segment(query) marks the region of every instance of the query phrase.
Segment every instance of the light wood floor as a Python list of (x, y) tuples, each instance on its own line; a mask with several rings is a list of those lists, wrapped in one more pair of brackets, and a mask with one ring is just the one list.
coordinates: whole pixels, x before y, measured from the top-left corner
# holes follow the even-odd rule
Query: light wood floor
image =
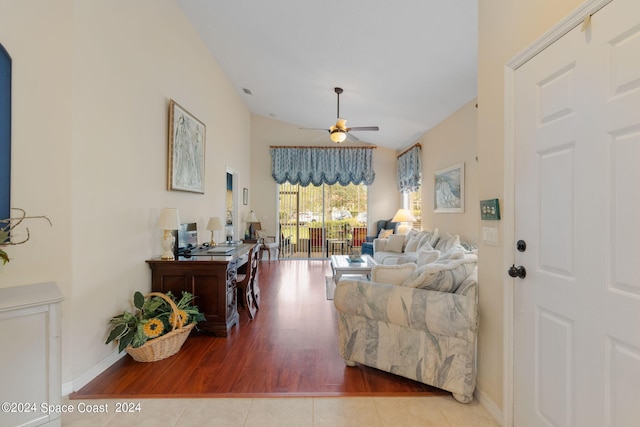
[(354, 368), (346, 367), (338, 353), (337, 316), (333, 303), (325, 298), (325, 276), (330, 275), (329, 262), (325, 260), (309, 261), (260, 262), (258, 279), (262, 293), (261, 308), (253, 321), (249, 320), (246, 311), (240, 310), (240, 324), (234, 327), (226, 338), (192, 334), (177, 355), (161, 361), (150, 363), (139, 363), (125, 356), (83, 388), (68, 397), (74, 399), (125, 397), (216, 397), (317, 396), (407, 396), (448, 395), (449, 393), (423, 384), (360, 365)]

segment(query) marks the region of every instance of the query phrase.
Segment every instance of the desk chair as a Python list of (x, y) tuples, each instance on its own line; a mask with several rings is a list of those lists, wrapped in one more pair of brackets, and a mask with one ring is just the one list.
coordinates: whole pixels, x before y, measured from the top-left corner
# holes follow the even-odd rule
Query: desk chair
[(271, 252), (275, 251), (276, 260), (280, 261), (279, 253), (280, 249), (280, 245), (276, 236), (268, 236), (265, 230), (257, 230), (258, 239), (258, 243), (260, 247), (260, 259), (263, 260), (263, 253), (266, 251), (268, 254), (268, 259), (271, 263)]

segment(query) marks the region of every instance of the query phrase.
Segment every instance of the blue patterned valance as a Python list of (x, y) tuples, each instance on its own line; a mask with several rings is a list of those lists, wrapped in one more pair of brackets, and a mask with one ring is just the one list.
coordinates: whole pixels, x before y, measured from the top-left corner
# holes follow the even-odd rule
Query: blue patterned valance
[(421, 146), (418, 144), (398, 156), (397, 175), (397, 187), (400, 192), (414, 192), (420, 190), (422, 176), (421, 169)]
[(372, 164), (372, 157), (373, 147), (271, 147), (270, 151), (272, 159), (272, 175), (276, 182), (280, 184), (287, 182), (304, 186), (311, 184), (318, 186), (324, 183), (331, 185), (338, 183), (342, 185), (355, 184), (362, 184), (369, 185), (373, 183), (375, 176)]

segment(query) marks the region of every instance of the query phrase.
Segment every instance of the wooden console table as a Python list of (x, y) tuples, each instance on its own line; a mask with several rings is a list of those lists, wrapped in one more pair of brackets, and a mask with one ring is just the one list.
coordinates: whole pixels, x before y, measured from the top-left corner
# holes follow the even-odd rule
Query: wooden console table
[(226, 336), (230, 330), (238, 321), (236, 279), (237, 269), (247, 263), (250, 251), (254, 245), (250, 244), (236, 245), (233, 251), (223, 255), (208, 255), (206, 249), (193, 251), (190, 257), (181, 257), (177, 260), (171, 261), (162, 260), (158, 257), (146, 261), (152, 271), (152, 291), (165, 293), (170, 291), (179, 298), (184, 290), (191, 293), (195, 296), (194, 304), (205, 314), (205, 321), (197, 323), (198, 329), (220, 336)]

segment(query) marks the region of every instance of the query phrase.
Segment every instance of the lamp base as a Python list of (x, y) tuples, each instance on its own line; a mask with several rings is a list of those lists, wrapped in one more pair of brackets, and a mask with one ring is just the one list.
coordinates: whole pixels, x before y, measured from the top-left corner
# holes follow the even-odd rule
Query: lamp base
[(162, 240), (162, 246), (164, 251), (161, 257), (162, 260), (175, 260), (175, 255), (174, 257), (173, 249), (175, 241), (175, 237), (172, 235), (170, 230), (165, 230)]
[(411, 228), (411, 226), (406, 224), (399, 224), (397, 228), (398, 234), (404, 235), (408, 234), (408, 233)]

